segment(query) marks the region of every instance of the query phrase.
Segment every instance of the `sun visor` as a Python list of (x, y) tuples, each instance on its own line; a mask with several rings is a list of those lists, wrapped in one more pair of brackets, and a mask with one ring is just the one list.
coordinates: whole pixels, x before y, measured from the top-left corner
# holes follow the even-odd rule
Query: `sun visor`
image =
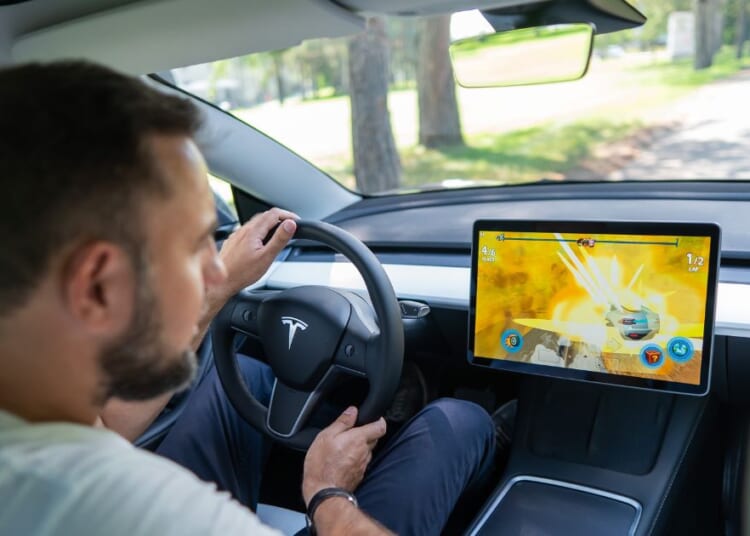
[(12, 47), (12, 62), (47, 61), (68, 58), (83, 58), (102, 63), (132, 74), (143, 74), (243, 55), (253, 52), (287, 48), (309, 38), (345, 36), (359, 32), (363, 27), (363, 19), (341, 7), (321, 0), (211, 0), (166, 0), (155, 2), (140, 2), (101, 12), (36, 31), (17, 38)]
[(625, 0), (545, 0), (511, 6), (482, 10), (482, 14), (497, 32), (524, 28), (562, 24), (588, 23), (594, 26), (597, 34), (602, 34), (639, 27), (646, 22), (647, 18)]
[(399, 15), (408, 16), (425, 16), (457, 12), (476, 9), (482, 10), (494, 8), (511, 7), (516, 7), (527, 4), (537, 3), (539, 0), (335, 0), (338, 4), (358, 13), (369, 14)]

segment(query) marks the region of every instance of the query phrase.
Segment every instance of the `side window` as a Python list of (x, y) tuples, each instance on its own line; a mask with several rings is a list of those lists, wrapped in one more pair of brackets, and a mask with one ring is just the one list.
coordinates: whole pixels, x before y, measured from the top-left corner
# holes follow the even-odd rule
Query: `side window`
[(214, 194), (214, 199), (217, 211), (217, 215), (218, 225), (215, 234), (215, 239), (219, 248), (225, 239), (238, 227), (239, 223), (231, 187), (227, 182), (209, 174), (209, 182)]
[(237, 222), (238, 218), (234, 200), (230, 184), (222, 179), (209, 174), (209, 182), (214, 194), (218, 215), (219, 225), (220, 227), (227, 224)]

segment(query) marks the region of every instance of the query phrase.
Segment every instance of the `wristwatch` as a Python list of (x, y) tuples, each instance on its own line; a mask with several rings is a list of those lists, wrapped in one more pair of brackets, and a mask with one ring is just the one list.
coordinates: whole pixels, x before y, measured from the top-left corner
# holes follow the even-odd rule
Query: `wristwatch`
[(306, 522), (309, 534), (314, 536), (316, 532), (313, 520), (315, 512), (322, 502), (333, 497), (341, 497), (345, 498), (356, 507), (358, 507), (358, 503), (356, 497), (351, 493), (341, 488), (333, 487), (331, 488), (325, 488), (315, 493), (308, 504), (306, 516)]

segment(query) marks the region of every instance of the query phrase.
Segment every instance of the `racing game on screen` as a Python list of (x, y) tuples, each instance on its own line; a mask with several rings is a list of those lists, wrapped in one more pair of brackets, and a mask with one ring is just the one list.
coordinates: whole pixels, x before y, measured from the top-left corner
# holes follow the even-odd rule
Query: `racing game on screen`
[(539, 232), (480, 231), (477, 250), (476, 313), (474, 340), (474, 355), (486, 358), (700, 385), (704, 324), (709, 277), (710, 237), (633, 235), (588, 235)]

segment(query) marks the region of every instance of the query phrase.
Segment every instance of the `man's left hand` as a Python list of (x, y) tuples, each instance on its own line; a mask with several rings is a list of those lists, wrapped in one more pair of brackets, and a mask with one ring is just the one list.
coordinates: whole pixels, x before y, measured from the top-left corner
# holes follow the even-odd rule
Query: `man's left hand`
[[(295, 220), (299, 217), (294, 213), (277, 208), (273, 208), (265, 212), (256, 215), (231, 235), (224, 243), (220, 252), (220, 257), (227, 269), (227, 279), (220, 290), (224, 301), (235, 294), (243, 288), (259, 280), (268, 269), (273, 261), (294, 235), (296, 228)], [(278, 226), (268, 241), (264, 245), (264, 238), (277, 226)]]

